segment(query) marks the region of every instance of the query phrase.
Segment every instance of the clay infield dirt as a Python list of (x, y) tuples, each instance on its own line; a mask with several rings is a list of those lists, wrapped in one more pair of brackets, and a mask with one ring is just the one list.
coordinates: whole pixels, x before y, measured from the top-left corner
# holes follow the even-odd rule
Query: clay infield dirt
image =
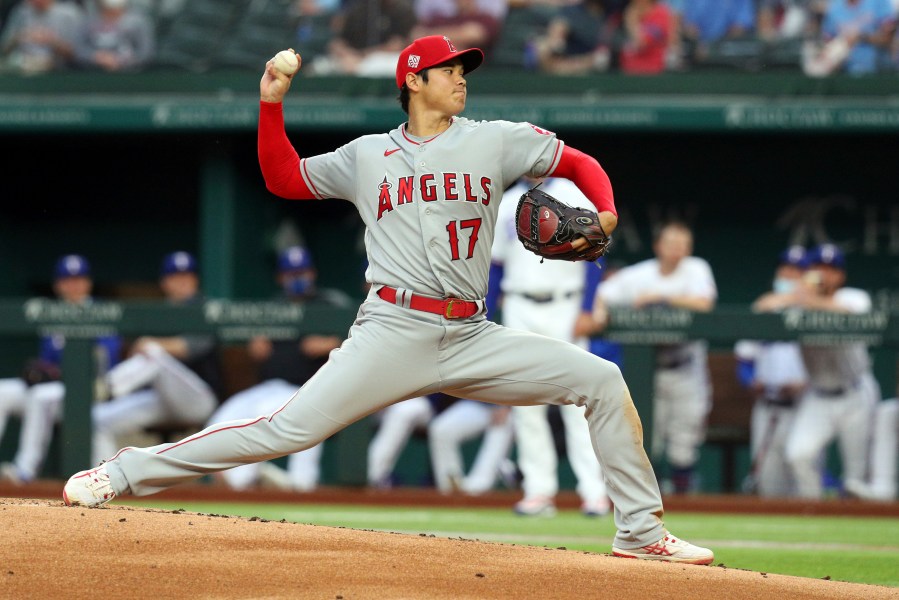
[[(67, 507), (55, 498), (61, 484), (53, 482), (26, 488), (0, 487), (0, 598), (196, 598), (437, 599), (676, 598), (756, 599), (762, 598), (874, 600), (899, 597), (898, 589), (753, 572), (718, 565), (706, 567), (638, 562), (603, 554), (416, 535), (379, 532), (115, 505), (98, 509)], [(156, 497), (187, 500), (296, 501), (306, 502), (480, 505), (507, 505), (511, 497), (501, 494), (473, 500), (448, 500), (424, 491), (376, 495), (356, 490), (325, 490), (299, 498), (291, 494), (235, 495), (215, 486), (185, 486)], [(731, 510), (739, 513), (758, 503), (737, 499), (713, 498), (691, 500), (710, 511)], [(827, 513), (808, 503), (792, 503), (782, 512)], [(873, 514), (897, 514), (896, 506), (873, 506)], [(850, 505), (861, 515), (865, 504), (842, 505), (842, 515)]]

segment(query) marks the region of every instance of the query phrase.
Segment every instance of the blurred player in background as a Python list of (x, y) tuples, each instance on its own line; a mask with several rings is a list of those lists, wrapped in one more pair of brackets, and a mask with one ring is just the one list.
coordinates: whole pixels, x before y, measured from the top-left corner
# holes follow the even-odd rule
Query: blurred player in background
[[(695, 487), (694, 472), (706, 431), (706, 418), (711, 405), (711, 388), (707, 360), (707, 342), (693, 341), (688, 343), (657, 346), (653, 406), (652, 454), (658, 458), (664, 453), (667, 458), (674, 493), (686, 493)], [(638, 309), (665, 307), (698, 311), (713, 310), (717, 296), (717, 289), (710, 265), (704, 259), (693, 256), (693, 236), (691, 230), (682, 222), (670, 222), (659, 229), (653, 247), (656, 257), (622, 269), (598, 288), (595, 310), (595, 332), (603, 331), (608, 321), (608, 306), (628, 306)]]
[[(18, 450), (12, 462), (0, 465), (0, 473), (4, 478), (17, 483), (26, 483), (36, 478), (50, 445), (55, 423), (62, 417), (65, 388), (62, 379), (62, 357), (66, 339), (57, 333), (41, 336), (39, 359), (28, 361), (22, 378), (0, 379), (0, 437), (10, 414), (20, 415), (22, 421)], [(53, 290), (59, 300), (73, 305), (86, 306), (93, 302), (92, 294), (93, 282), (90, 265), (85, 257), (75, 254), (61, 256), (54, 268)], [(116, 334), (97, 338), (95, 350), (96, 372), (101, 377), (120, 360), (121, 340)]]
[[(873, 375), (867, 347), (862, 341), (825, 345), (804, 343), (801, 347), (808, 378), (809, 387), (800, 404), (786, 448), (786, 454), (795, 476), (800, 497), (816, 499), (823, 497), (821, 464), (823, 452), (831, 441), (838, 440), (841, 454), (844, 486), (850, 490), (865, 483), (872, 421), (875, 404), (880, 398), (879, 386)], [(864, 290), (846, 287), (846, 261), (844, 253), (835, 244), (822, 244), (810, 252), (806, 283), (793, 293), (790, 305), (807, 310), (840, 313), (866, 313), (872, 310), (871, 297)]]
[[(428, 427), (428, 444), (435, 485), (439, 492), (446, 494), (458, 491), (470, 495), (479, 495), (491, 490), (501, 477), (504, 463), (508, 458), (513, 442), (513, 431), (510, 407), (494, 405), (463, 399), (458, 399), (433, 419)], [(466, 474), (462, 450), (463, 443), (483, 434), (478, 452), (470, 470)]]
[[(329, 353), (340, 345), (343, 339), (338, 336), (310, 333), (290, 339), (275, 339), (262, 335), (253, 337), (247, 344), (247, 353), (258, 369), (257, 376), (259, 383), (230, 397), (216, 411), (209, 420), (207, 425), (270, 414), (287, 402), (296, 392), (324, 363)], [(261, 483), (284, 489), (305, 492), (314, 490), (319, 483), (322, 443), (287, 458), (287, 472), (270, 462), (252, 463), (221, 472), (223, 479), (232, 488), (242, 490)], [(348, 308), (353, 304), (347, 295), (337, 290), (318, 288), (317, 283), (317, 272), (308, 249), (300, 246), (292, 246), (281, 252), (278, 258), (277, 279), (281, 292), (279, 299), (290, 303), (302, 305), (324, 305), (333, 307)]]
[[(754, 402), (752, 410), (750, 434), (752, 459), (749, 474), (744, 484), (744, 491), (762, 496), (793, 496), (796, 492), (794, 478), (785, 454), (786, 441), (791, 430), (799, 400), (805, 388), (807, 378), (798, 343), (781, 341), (763, 342), (744, 340), (737, 343), (735, 349), (740, 383), (751, 392)], [(753, 304), (753, 310), (761, 312), (779, 311), (789, 304), (789, 300), (800, 285), (807, 262), (807, 252), (802, 246), (794, 246), (782, 252), (775, 274), (772, 290), (759, 297)]]
[(893, 501), (897, 499), (897, 470), (897, 454), (899, 454), (899, 396), (878, 403), (876, 407), (872, 435), (869, 478), (865, 484), (855, 481), (847, 482), (847, 492), (856, 497), (867, 500), (882, 501)]
[[(443, 494), (458, 492), (470, 495), (478, 495), (491, 490), (499, 479), (510, 488), (516, 485), (515, 468), (508, 457), (512, 444), (512, 431), (508, 411), (501, 407), (455, 398), (442, 394), (434, 394), (407, 400), (391, 405), (378, 414), (379, 426), (368, 447), (368, 485), (374, 489), (385, 490), (393, 487), (397, 479), (394, 470), (401, 453), (413, 434), (418, 430), (426, 435), (428, 440), (430, 465), (435, 487)], [(461, 445), (480, 434), (484, 435), (471, 468), (466, 476)]]
[[(218, 405), (218, 392), (222, 383), (218, 345), (214, 336), (206, 333), (163, 337), (140, 337), (132, 343), (129, 358), (110, 370), (107, 378), (112, 398), (107, 402), (95, 405), (93, 411), (95, 461), (99, 461), (113, 455), (118, 447), (118, 438), (153, 426), (170, 425), (201, 428)], [(202, 302), (197, 262), (193, 255), (183, 251), (177, 251), (165, 256), (161, 264), (159, 285), (168, 303), (178, 306)]]
[(435, 405), (438, 401), (434, 396), (419, 396), (392, 405), (379, 412), (375, 417), (378, 422), (378, 427), (368, 446), (367, 457), (367, 480), (370, 488), (384, 490), (393, 488), (395, 480), (394, 470), (401, 454), (412, 435), (417, 431), (424, 431), (437, 412)]
[[(586, 349), (585, 338), (575, 339), (575, 323), (580, 313), (588, 276), (597, 275), (600, 271), (595, 265), (584, 262), (545, 261), (523, 247), (517, 238), (515, 216), (518, 198), (537, 183), (536, 179), (524, 178), (507, 190), (501, 204), (493, 246), (488, 295), (488, 315), (494, 318), (502, 296), (502, 325), (568, 341)], [(552, 516), (556, 513), (555, 498), (559, 489), (557, 452), (546, 405), (513, 406), (517, 462), (522, 475), (523, 498), (513, 507), (516, 513), (525, 516)], [(565, 405), (558, 408), (564, 426), (567, 458), (576, 477), (582, 512), (590, 517), (609, 513), (610, 507), (600, 466), (593, 449), (583, 407)], [(588, 208), (590, 201), (567, 179), (549, 178), (540, 185), (544, 191), (573, 205)], [(593, 279), (588, 293), (592, 299), (597, 281)]]

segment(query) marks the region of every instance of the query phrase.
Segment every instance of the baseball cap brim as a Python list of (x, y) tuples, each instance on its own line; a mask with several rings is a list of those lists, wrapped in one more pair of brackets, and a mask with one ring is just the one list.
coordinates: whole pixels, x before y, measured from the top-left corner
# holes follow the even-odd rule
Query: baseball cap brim
[(442, 57), (436, 60), (431, 64), (418, 70), (422, 70), (437, 66), (457, 58), (461, 59), (465, 73), (469, 73), (475, 70), (483, 63), (484, 57), (483, 51), (478, 48), (471, 48), (455, 53), (449, 53)]
[(422, 71), (442, 64), (457, 58), (461, 59), (465, 73), (470, 73), (479, 67), (484, 61), (484, 52), (478, 48), (469, 48), (461, 51), (457, 51), (451, 41), (443, 36), (428, 36), (416, 40), (402, 51), (397, 64), (396, 79), (397, 87), (402, 89), (407, 73), (418, 73)]

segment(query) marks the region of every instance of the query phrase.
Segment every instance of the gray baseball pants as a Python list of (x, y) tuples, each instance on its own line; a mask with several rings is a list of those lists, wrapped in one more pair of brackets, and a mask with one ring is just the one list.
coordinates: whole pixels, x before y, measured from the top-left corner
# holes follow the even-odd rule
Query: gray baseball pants
[(594, 447), (607, 481), (617, 532), (614, 546), (629, 550), (656, 542), (665, 535), (661, 494), (643, 445), (641, 424), (619, 367), (567, 342), (503, 327), (478, 316), (458, 320), (395, 306), (371, 294), (361, 307), (345, 343), (331, 354), (327, 363), (284, 405), (271, 414), (245, 420), (219, 423), (181, 441), (147, 448), (124, 448), (106, 463), (115, 492), (148, 495), (211, 473), (308, 449), (356, 421), (401, 400), (436, 392), (503, 405), (566, 404), (584, 405)]

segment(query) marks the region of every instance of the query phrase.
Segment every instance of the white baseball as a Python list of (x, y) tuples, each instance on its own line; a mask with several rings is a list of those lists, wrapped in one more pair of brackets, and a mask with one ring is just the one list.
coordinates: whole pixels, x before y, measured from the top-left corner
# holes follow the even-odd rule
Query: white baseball
[(282, 50), (275, 55), (273, 59), (273, 65), (276, 70), (286, 75), (293, 75), (299, 67), (299, 63), (296, 54), (289, 50)]

